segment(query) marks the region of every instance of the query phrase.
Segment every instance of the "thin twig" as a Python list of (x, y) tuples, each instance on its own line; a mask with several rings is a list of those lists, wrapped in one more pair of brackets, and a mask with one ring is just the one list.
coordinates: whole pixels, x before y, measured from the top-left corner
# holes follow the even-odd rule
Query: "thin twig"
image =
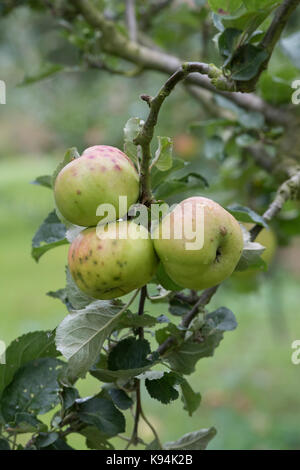
[[(273, 201), (263, 215), (263, 219), (268, 222), (278, 214), (281, 210), (283, 206), (288, 200), (296, 198), (300, 193), (300, 171), (298, 171), (280, 186)], [(256, 224), (250, 231), (250, 235), (251, 241), (254, 241), (263, 228), (261, 225)]]

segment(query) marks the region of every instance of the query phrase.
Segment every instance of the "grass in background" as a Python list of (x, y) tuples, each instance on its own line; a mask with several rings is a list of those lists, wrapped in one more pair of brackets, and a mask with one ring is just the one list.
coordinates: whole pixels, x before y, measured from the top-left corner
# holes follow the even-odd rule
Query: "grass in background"
[[(188, 379), (194, 389), (202, 393), (202, 404), (190, 419), (179, 400), (167, 406), (163, 406), (148, 397), (143, 390), (144, 409), (149, 419), (157, 428), (163, 442), (177, 439), (183, 434), (203, 427), (216, 426), (218, 433), (209, 448), (224, 449), (294, 449), (300, 447), (299, 423), (300, 399), (298, 389), (300, 369), (291, 363), (291, 342), (300, 337), (300, 322), (298, 301), (299, 281), (287, 273), (279, 271), (274, 278), (267, 280), (256, 293), (242, 294), (234, 292), (225, 283), (211, 303), (211, 309), (224, 305), (231, 309), (236, 315), (239, 325), (236, 331), (227, 333), (214, 357), (200, 361), (195, 374)], [(53, 207), (52, 191), (29, 184), (36, 176), (50, 173), (57, 163), (53, 158), (3, 160), (0, 163), (0, 217), (1, 223), (0, 242), (0, 277), (1, 295), (0, 338), (8, 343), (14, 338), (31, 330), (52, 329), (60, 322), (66, 313), (64, 306), (57, 301), (45, 295), (50, 290), (55, 290), (64, 286), (64, 267), (66, 263), (67, 246), (60, 247), (44, 255), (38, 264), (30, 257), (31, 238), (39, 225)], [(92, 378), (79, 382), (82, 395), (94, 394), (99, 388), (99, 382)], [(145, 309), (154, 314), (166, 313), (164, 304), (147, 305)], [(140, 425), (141, 436), (148, 442), (152, 439), (151, 433), (145, 424)], [(69, 443), (84, 449), (84, 440), (79, 437), (71, 437)], [(115, 448), (123, 448), (125, 442), (115, 438)]]

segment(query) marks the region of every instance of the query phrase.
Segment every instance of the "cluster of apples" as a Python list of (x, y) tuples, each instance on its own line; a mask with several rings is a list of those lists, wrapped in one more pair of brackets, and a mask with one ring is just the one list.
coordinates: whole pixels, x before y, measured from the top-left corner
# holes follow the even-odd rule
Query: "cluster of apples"
[[(134, 220), (127, 220), (126, 215), (130, 206), (139, 200), (139, 175), (131, 160), (117, 148), (101, 145), (87, 148), (80, 157), (72, 161), (61, 170), (56, 179), (54, 190), (56, 205), (63, 217), (72, 223), (87, 228), (79, 233), (70, 246), (68, 257), (69, 268), (75, 282), (80, 289), (92, 297), (100, 299), (110, 299), (122, 296), (146, 284), (153, 278), (160, 260), (170, 278), (181, 287), (195, 289), (203, 289), (218, 284), (231, 275), (237, 265), (243, 249), (243, 238), (241, 229), (236, 219), (218, 204), (207, 198), (195, 197), (184, 200), (172, 211), (164, 217), (157, 229), (156, 236), (152, 236), (145, 227), (140, 226), (138, 232)], [(186, 216), (195, 225), (195, 209), (198, 204), (202, 205), (204, 212), (204, 226), (194, 227), (196, 231), (202, 229), (204, 237), (204, 245), (197, 250), (187, 250), (185, 238), (177, 239), (175, 235), (175, 227), (180, 223), (186, 223)], [(101, 204), (112, 204), (116, 212), (116, 219), (101, 225), (101, 216), (97, 216), (97, 207)], [(165, 223), (170, 225), (170, 236), (167, 240), (162, 235)], [(127, 207), (119, 207), (119, 196), (127, 196)]]

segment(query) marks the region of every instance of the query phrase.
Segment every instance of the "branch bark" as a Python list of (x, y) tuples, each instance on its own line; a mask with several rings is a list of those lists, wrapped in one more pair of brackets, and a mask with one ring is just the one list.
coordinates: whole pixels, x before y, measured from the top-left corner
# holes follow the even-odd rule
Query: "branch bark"
[[(161, 72), (169, 75), (174, 73), (180, 66), (183, 61), (177, 57), (155, 49), (140, 45), (124, 36), (115, 26), (113, 22), (106, 20), (96, 7), (88, 0), (74, 0), (74, 3), (78, 10), (89, 24), (97, 30), (102, 32), (101, 45), (103, 51), (126, 60), (143, 68)], [(286, 125), (290, 122), (291, 117), (289, 112), (273, 107), (257, 96), (253, 94), (246, 95), (234, 92), (234, 84), (226, 79), (220, 74), (216, 77), (209, 77), (202, 75), (197, 75), (191, 74), (187, 79), (187, 83), (198, 86), (225, 97), (232, 101), (243, 108), (263, 113), (268, 121), (279, 124)], [(214, 83), (218, 83), (218, 88), (215, 87)], [(224, 87), (230, 91), (224, 91)]]

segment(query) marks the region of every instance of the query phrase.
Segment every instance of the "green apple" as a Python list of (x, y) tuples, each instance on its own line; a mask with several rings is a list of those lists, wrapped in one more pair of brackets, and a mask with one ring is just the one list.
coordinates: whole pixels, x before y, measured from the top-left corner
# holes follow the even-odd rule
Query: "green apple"
[(110, 299), (122, 296), (148, 283), (155, 273), (158, 262), (150, 235), (146, 228), (138, 225), (133, 222), (121, 221), (100, 225), (96, 228), (89, 228), (82, 231), (75, 239), (69, 248), (68, 261), (70, 272), (75, 282), (80, 289), (92, 297), (99, 299)]
[[(243, 248), (243, 235), (239, 224), (234, 217), (218, 204), (212, 200), (202, 197), (192, 197), (181, 202), (175, 209), (165, 216), (157, 229), (153, 232), (153, 237), (155, 249), (169, 277), (177, 284), (185, 288), (196, 289), (204, 289), (218, 284), (230, 276), (234, 270), (241, 256)], [(195, 234), (193, 239), (183, 229), (182, 238), (178, 238), (178, 227), (186, 228), (189, 223)], [(203, 245), (196, 249), (190, 249), (190, 242), (197, 239), (201, 240), (201, 235), (203, 239)], [(202, 217), (197, 216), (197, 209), (202, 207)], [(168, 234), (168, 227), (170, 236), (168, 240), (164, 234)]]
[[(104, 213), (100, 215), (96, 215), (97, 207), (101, 204), (111, 204), (116, 213), (115, 217), (113, 216), (106, 221), (114, 220), (120, 218), (126, 214), (130, 206), (138, 201), (139, 191), (139, 176), (132, 162), (123, 152), (116, 148), (108, 146), (100, 145), (86, 149), (83, 153), (81, 157), (72, 161), (61, 170), (56, 179), (54, 189), (54, 194), (57, 207), (61, 214), (69, 221), (74, 224), (87, 227), (96, 225), (105, 215)], [(119, 196), (126, 196), (127, 200), (122, 208), (119, 204)]]

